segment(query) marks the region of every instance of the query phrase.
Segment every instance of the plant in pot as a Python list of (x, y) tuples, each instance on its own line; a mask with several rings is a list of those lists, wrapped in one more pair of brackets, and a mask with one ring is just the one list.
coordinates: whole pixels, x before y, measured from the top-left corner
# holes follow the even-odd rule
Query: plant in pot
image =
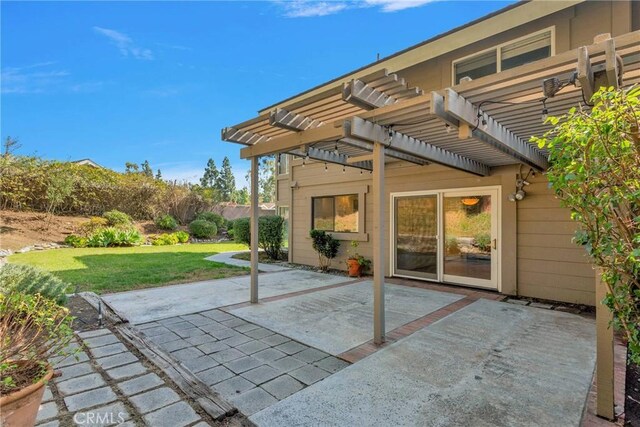
[(350, 242), (351, 250), (349, 250), (349, 255), (347, 260), (348, 274), (351, 277), (359, 277), (367, 270), (371, 267), (371, 260), (368, 259), (357, 253), (357, 249), (360, 244), (355, 240)]
[(66, 308), (58, 304), (55, 298), (45, 292), (31, 294), (19, 285), (6, 287), (4, 282), (0, 291), (0, 396), (0, 426), (34, 426), (46, 382), (52, 378), (53, 370), (48, 361), (52, 356), (69, 356), (68, 344), (73, 336), (72, 323), (73, 319)]

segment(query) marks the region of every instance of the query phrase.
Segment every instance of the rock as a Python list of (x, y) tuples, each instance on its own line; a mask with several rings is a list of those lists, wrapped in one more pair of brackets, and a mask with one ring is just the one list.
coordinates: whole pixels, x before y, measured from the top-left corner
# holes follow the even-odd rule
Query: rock
[(0, 249), (0, 258), (7, 257), (13, 254), (13, 251), (9, 249)]

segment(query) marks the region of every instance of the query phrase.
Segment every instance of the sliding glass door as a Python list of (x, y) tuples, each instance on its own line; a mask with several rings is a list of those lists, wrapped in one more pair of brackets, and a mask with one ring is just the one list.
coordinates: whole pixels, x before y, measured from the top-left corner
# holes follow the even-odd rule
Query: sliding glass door
[(429, 195), (399, 197), (395, 198), (395, 225), (394, 229), (395, 251), (395, 274), (426, 278), (437, 280), (438, 276), (438, 243), (438, 199), (437, 194)]
[(393, 275), (419, 278), (450, 283), (498, 289), (498, 190), (491, 188), (433, 192), (422, 194), (396, 194), (392, 195), (393, 205)]

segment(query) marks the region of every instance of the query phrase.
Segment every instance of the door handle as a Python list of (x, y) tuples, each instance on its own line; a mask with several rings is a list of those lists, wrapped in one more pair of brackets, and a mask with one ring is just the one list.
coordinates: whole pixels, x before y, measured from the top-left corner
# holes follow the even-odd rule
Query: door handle
[(492, 242), (492, 247), (495, 251), (497, 248), (497, 239), (494, 238)]

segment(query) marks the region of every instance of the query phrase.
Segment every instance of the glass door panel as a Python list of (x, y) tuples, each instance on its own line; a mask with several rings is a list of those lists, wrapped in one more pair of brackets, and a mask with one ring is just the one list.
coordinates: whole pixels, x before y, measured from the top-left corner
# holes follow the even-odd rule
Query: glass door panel
[(394, 240), (395, 270), (396, 274), (433, 279), (438, 280), (438, 197), (434, 195), (406, 196), (395, 198), (395, 215)]
[(443, 265), (444, 281), (493, 288), (497, 287), (496, 248), (496, 228), (495, 207), (496, 195), (492, 192), (481, 191), (467, 194), (453, 193), (445, 193), (443, 199), (444, 247), (444, 260)]

